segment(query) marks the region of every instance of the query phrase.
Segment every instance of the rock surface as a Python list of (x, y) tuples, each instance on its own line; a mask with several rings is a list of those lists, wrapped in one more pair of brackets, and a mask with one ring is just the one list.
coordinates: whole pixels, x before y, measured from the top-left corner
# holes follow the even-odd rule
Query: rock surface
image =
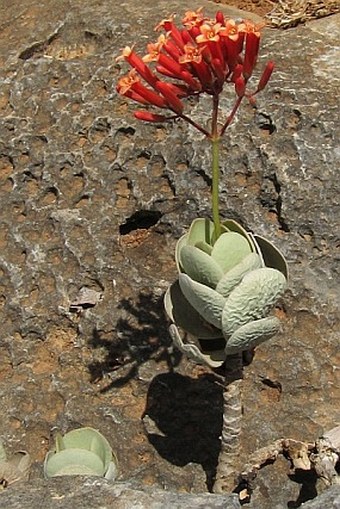
[(102, 479), (61, 477), (50, 481), (36, 480), (33, 486), (24, 483), (12, 490), (8, 490), (1, 495), (0, 502), (0, 507), (5, 509), (35, 509), (40, 506), (50, 509), (102, 509), (189, 509), (194, 508), (199, 509), (240, 509), (237, 495), (224, 495), (177, 493), (173, 493), (158, 489), (148, 489), (138, 488), (131, 483), (111, 483)]
[[(121, 48), (136, 41), (138, 47), (144, 47), (156, 23), (170, 13), (197, 7), (192, 1), (183, 6), (178, 1), (138, 2), (138, 9), (130, 2), (112, 2), (97, 0), (67, 2), (16, 0), (2, 13), (0, 43), (0, 326), (0, 434), (8, 451), (27, 449), (39, 467), (50, 444), (54, 430), (67, 431), (78, 426), (92, 426), (104, 433), (118, 454), (122, 481), (133, 479), (150, 488), (201, 493), (211, 486), (219, 449), (222, 397), (218, 379), (210, 372), (187, 361), (171, 349), (162, 307), (162, 294), (176, 274), (173, 254), (176, 241), (195, 217), (209, 215), (210, 151), (202, 136), (180, 122), (173, 126), (149, 126), (132, 119), (133, 105), (117, 97), (114, 86), (124, 67), (114, 61)], [(245, 369), (243, 400), (244, 412), (243, 457), (283, 435), (310, 442), (340, 421), (339, 366), (339, 153), (337, 37), (340, 21), (337, 15), (283, 32), (271, 30), (265, 32), (260, 66), (270, 57), (278, 64), (269, 88), (259, 96), (256, 113), (246, 104), (224, 139), (221, 160), (222, 215), (239, 220), (245, 227), (274, 241), (290, 263), (291, 281), (279, 312), (284, 326), (282, 333), (258, 349), (251, 365)], [(266, 509), (297, 506), (323, 490), (313, 478), (290, 476), (289, 465), (283, 459), (261, 471), (250, 507)], [(210, 102), (202, 100), (191, 113), (208, 118)], [(32, 475), (32, 489), (41, 482), (39, 468)], [(227, 95), (221, 106), (227, 116), (230, 105)], [(201, 2), (212, 15), (217, 6)]]

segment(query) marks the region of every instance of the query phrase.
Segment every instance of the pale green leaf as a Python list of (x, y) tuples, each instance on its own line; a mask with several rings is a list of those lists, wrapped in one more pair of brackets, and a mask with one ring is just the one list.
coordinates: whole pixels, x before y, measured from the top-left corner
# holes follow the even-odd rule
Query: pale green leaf
[(289, 272), (287, 263), (284, 256), (276, 246), (272, 243), (266, 239), (255, 234), (254, 238), (262, 254), (264, 260), (265, 266), (273, 268), (281, 272), (286, 277), (287, 281), (289, 277)]
[(220, 367), (223, 363), (226, 357), (224, 350), (218, 350), (211, 352), (207, 353), (203, 353), (195, 344), (189, 343), (184, 343), (175, 324), (172, 324), (169, 329), (170, 335), (175, 346), (184, 354), (189, 358), (195, 362), (202, 364), (207, 365), (212, 368)]
[(213, 248), (211, 256), (221, 267), (224, 273), (236, 266), (246, 256), (251, 253), (251, 248), (246, 238), (239, 234), (234, 232), (228, 232), (222, 234), (217, 240)]
[(184, 272), (194, 280), (215, 289), (218, 282), (223, 276), (223, 271), (216, 261), (210, 256), (196, 247), (188, 245), (182, 247), (180, 254), (180, 264)]
[(112, 450), (110, 445), (106, 438), (100, 433), (96, 430), (92, 428), (88, 427), (83, 427), (71, 431), (65, 434), (63, 438), (65, 447), (68, 448), (77, 448), (86, 449), (93, 452), (99, 456), (103, 463), (106, 469), (112, 459)]
[(222, 327), (223, 333), (226, 339), (234, 333), (238, 328), (247, 323), (259, 319), (264, 318), (274, 305), (279, 297), (284, 291), (286, 287), (286, 279), (281, 272), (271, 268), (260, 268), (246, 274), (241, 282), (231, 293), (227, 299), (222, 314)]
[(222, 312), (226, 299), (214, 290), (202, 284), (192, 280), (190, 277), (185, 274), (179, 274), (179, 281), (180, 287), (185, 297), (189, 302), (206, 321), (218, 328), (221, 328), (221, 318)]
[(167, 290), (164, 297), (164, 304), (165, 310), (170, 320), (182, 329), (193, 336), (208, 339), (222, 337), (221, 331), (205, 321), (195, 308), (192, 306), (184, 296), (180, 288), (178, 279)]
[(242, 351), (251, 349), (274, 336), (280, 329), (280, 322), (278, 318), (273, 316), (253, 321), (246, 324), (237, 329), (228, 340), (225, 350), (226, 355), (230, 355)]
[(65, 449), (65, 444), (62, 436), (60, 432), (58, 432), (56, 433), (55, 442), (55, 446), (56, 452), (58, 452)]
[(176, 265), (178, 273), (182, 272), (182, 267), (181, 269), (179, 258), (180, 260), (180, 252), (183, 246), (187, 245), (188, 243), (189, 234), (187, 233), (184, 235), (177, 241), (175, 251), (175, 257)]
[(103, 463), (98, 455), (88, 450), (76, 448), (68, 448), (56, 453), (51, 452), (47, 454), (45, 461), (44, 470), (45, 477), (47, 478), (64, 475), (87, 475), (104, 476), (105, 472), (105, 468)]
[(211, 245), (204, 241), (200, 241), (196, 243), (195, 246), (196, 247), (198, 248), (209, 255), (211, 255), (212, 249), (213, 249)]
[(244, 276), (249, 272), (256, 269), (261, 267), (262, 263), (261, 259), (259, 255), (255, 253), (250, 253), (238, 264), (230, 270), (221, 278), (216, 287), (216, 291), (225, 297), (228, 297), (231, 292), (241, 281)]
[(203, 218), (196, 218), (192, 223), (189, 230), (188, 244), (194, 246), (198, 242), (202, 241), (210, 244), (214, 228), (213, 222), (207, 219)]
[(248, 242), (252, 252), (256, 251), (254, 242), (251, 234), (250, 234), (238, 223), (234, 220), (230, 219), (226, 219), (222, 224), (230, 231), (238, 233), (248, 240)]

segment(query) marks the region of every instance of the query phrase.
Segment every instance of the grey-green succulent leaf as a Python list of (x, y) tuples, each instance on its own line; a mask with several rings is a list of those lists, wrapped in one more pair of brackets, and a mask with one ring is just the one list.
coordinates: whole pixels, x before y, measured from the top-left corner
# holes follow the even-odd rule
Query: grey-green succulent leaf
[(211, 240), (214, 230), (214, 223), (206, 218), (196, 218), (192, 223), (189, 230), (188, 237), (188, 244), (194, 246), (198, 242), (203, 241), (211, 245)]
[(175, 251), (175, 256), (176, 266), (178, 273), (182, 273), (182, 269), (180, 265), (180, 254), (182, 247), (188, 244), (189, 233), (187, 233), (184, 235), (177, 241)]
[(195, 246), (196, 247), (202, 251), (209, 255), (211, 255), (212, 250), (213, 248), (211, 245), (204, 241), (200, 241), (196, 243)]
[(206, 339), (223, 337), (221, 330), (214, 327), (209, 323), (205, 321), (195, 308), (188, 302), (180, 288), (179, 282), (177, 279), (166, 291), (164, 298), (164, 304), (165, 310), (171, 322), (175, 323), (186, 332), (194, 336)]
[(195, 344), (189, 343), (184, 343), (175, 324), (171, 324), (169, 328), (169, 332), (173, 342), (176, 347), (185, 355), (192, 360), (197, 363), (206, 365), (212, 368), (216, 368), (221, 367), (226, 357), (225, 350), (215, 350), (212, 352), (207, 353), (203, 353)]
[(250, 253), (238, 264), (230, 270), (221, 278), (216, 287), (215, 290), (223, 296), (227, 298), (232, 291), (242, 280), (245, 275), (253, 270), (260, 268), (262, 265), (261, 257), (255, 253)]
[(107, 470), (104, 476), (107, 480), (114, 480), (117, 478), (118, 474), (118, 463), (117, 459), (115, 455), (113, 455), (115, 460), (110, 462)]
[(289, 272), (287, 263), (285, 258), (278, 248), (272, 243), (266, 239), (258, 235), (254, 235), (254, 239), (257, 245), (258, 249), (262, 254), (265, 266), (273, 268), (281, 272), (285, 276), (288, 281), (289, 278)]
[(230, 219), (228, 219), (223, 221), (223, 226), (229, 231), (235, 232), (241, 235), (245, 238), (246, 238), (249, 244), (250, 248), (252, 252), (256, 252), (256, 248), (254, 240), (252, 235), (245, 230), (241, 225), (234, 220)]
[[(175, 328), (171, 334), (176, 345), (181, 351), (196, 361), (215, 367), (214, 362), (221, 364), (227, 355), (254, 347), (274, 335), (279, 329), (279, 320), (272, 316), (267, 316), (285, 289), (288, 277), (288, 268), (284, 256), (272, 243), (265, 239), (247, 232), (240, 224), (233, 220), (225, 220), (221, 225), (222, 233), (217, 240), (213, 222), (207, 219), (199, 218), (193, 221), (188, 233), (179, 239), (176, 248), (176, 262), (179, 275), (178, 281), (170, 287), (166, 293), (164, 301), (166, 311)], [(195, 344), (185, 342), (181, 339), (175, 324), (194, 338)], [(226, 350), (220, 351), (226, 342)]]
[(220, 329), (221, 329), (221, 321), (222, 313), (226, 300), (223, 296), (207, 286), (204, 285), (193, 280), (186, 274), (179, 274), (179, 285), (185, 297), (189, 302), (207, 322)]
[(46, 458), (45, 469), (44, 469), (46, 478), (67, 475), (80, 475), (103, 476), (105, 475), (105, 469), (101, 458), (94, 453), (85, 449), (75, 448), (71, 448), (69, 449), (65, 449), (57, 453), (49, 452)]
[(286, 287), (286, 279), (282, 273), (274, 269), (265, 267), (252, 271), (245, 275), (242, 281), (231, 293), (227, 299), (222, 314), (222, 328), (223, 334), (226, 340), (240, 327), (249, 322), (263, 318), (270, 311), (284, 291)]
[(62, 437), (61, 433), (58, 432), (56, 435), (55, 440), (55, 446), (56, 452), (60, 452), (60, 451), (65, 449), (66, 448), (63, 437)]
[(230, 270), (243, 260), (242, 259), (251, 253), (251, 248), (246, 238), (235, 232), (222, 233), (215, 243), (212, 251), (211, 256), (220, 266), (225, 273)]
[(209, 255), (195, 246), (186, 245), (181, 248), (180, 255), (180, 264), (186, 274), (194, 280), (210, 287), (215, 288), (220, 279), (223, 277), (223, 271), (219, 264)]
[(227, 342), (225, 350), (226, 355), (231, 355), (242, 351), (251, 349), (274, 336), (280, 329), (280, 323), (279, 319), (273, 316), (263, 318), (258, 320), (252, 321), (238, 328), (230, 337)]

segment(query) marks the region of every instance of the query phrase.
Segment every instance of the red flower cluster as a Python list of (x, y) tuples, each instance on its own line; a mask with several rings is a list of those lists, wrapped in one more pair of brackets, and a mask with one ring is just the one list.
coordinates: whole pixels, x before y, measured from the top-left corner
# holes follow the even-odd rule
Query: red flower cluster
[[(173, 17), (160, 22), (155, 30), (164, 29), (166, 34), (160, 35), (156, 43), (147, 44), (147, 54), (142, 58), (130, 47), (126, 46), (117, 60), (125, 59), (133, 69), (118, 81), (117, 92), (143, 105), (150, 105), (171, 110), (175, 114), (170, 117), (155, 114), (148, 111), (138, 111), (134, 113), (137, 119), (157, 122), (179, 117), (185, 118), (183, 98), (200, 94), (204, 92), (216, 98), (221, 92), (225, 83), (233, 84), (238, 100), (245, 96), (251, 99), (254, 95), (265, 87), (272, 73), (274, 66), (273, 62), (268, 62), (261, 77), (257, 88), (252, 95), (246, 91), (247, 83), (252, 74), (257, 61), (260, 39), (260, 27), (255, 25), (250, 21), (237, 22), (231, 19), (225, 19), (221, 12), (216, 13), (215, 19), (208, 18), (203, 15), (202, 9), (186, 12), (182, 22), (183, 28), (179, 28), (175, 25)], [(171, 78), (166, 82), (162, 77)], [(154, 61), (154, 66), (148, 66)]]

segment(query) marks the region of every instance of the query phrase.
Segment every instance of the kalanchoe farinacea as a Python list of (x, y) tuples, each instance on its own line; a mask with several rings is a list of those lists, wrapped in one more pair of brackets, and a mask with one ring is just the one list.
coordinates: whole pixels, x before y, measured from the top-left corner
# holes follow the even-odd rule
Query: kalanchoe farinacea
[[(155, 29), (163, 30), (156, 42), (148, 44), (146, 54), (141, 58), (133, 47), (126, 46), (117, 60), (125, 60), (133, 69), (118, 81), (117, 91), (122, 95), (142, 105), (143, 109), (134, 112), (136, 119), (151, 122), (169, 122), (176, 119), (184, 120), (202, 133), (211, 144), (212, 164), (212, 220), (201, 218), (194, 220), (188, 232), (179, 239), (176, 248), (176, 262), (179, 276), (166, 293), (164, 301), (166, 312), (172, 323), (169, 330), (175, 345), (190, 358), (214, 368), (224, 366), (224, 380), (223, 399), (224, 403), (221, 448), (213, 491), (217, 493), (235, 488), (235, 476), (238, 469), (242, 412), (240, 385), (242, 374), (242, 351), (250, 349), (273, 336), (280, 329), (280, 321), (271, 312), (285, 289), (288, 277), (287, 265), (283, 256), (272, 243), (261, 237), (247, 233), (241, 225), (232, 220), (221, 221), (219, 210), (219, 146), (222, 136), (233, 121), (243, 100), (247, 98), (251, 105), (255, 105), (255, 96), (265, 88), (273, 72), (274, 62), (268, 61), (260, 77), (254, 80), (254, 71), (258, 58), (262, 27), (247, 20), (237, 21), (225, 18), (222, 12), (217, 12), (214, 18), (205, 17), (202, 9), (186, 12), (180, 28), (176, 25), (173, 16), (160, 22)], [(203, 125), (191, 117), (186, 99), (193, 97), (199, 98), (203, 94), (210, 95), (212, 104), (210, 121)], [(226, 88), (231, 92), (231, 110), (221, 118), (220, 99)], [(183, 340), (179, 328), (186, 334)]]

